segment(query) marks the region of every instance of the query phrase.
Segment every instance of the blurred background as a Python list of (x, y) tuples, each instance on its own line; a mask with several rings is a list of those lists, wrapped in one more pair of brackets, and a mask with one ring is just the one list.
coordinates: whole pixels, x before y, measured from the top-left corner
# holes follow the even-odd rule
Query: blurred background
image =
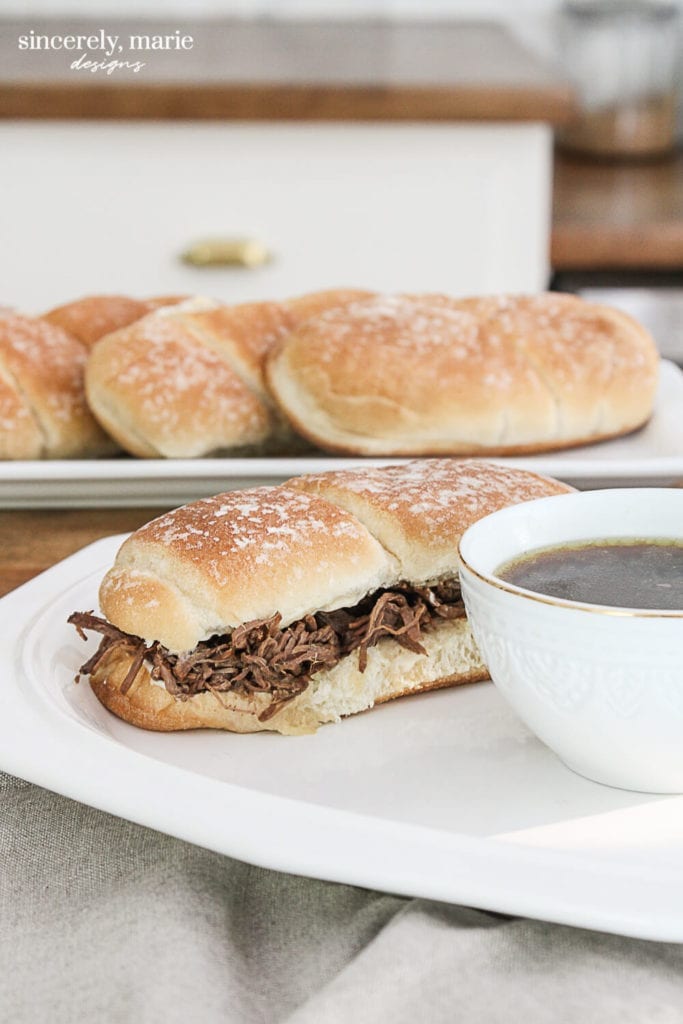
[[(0, 9), (1, 303), (34, 312), (89, 292), (206, 293), (230, 301), (275, 297), (343, 284), (389, 290), (473, 292), (568, 290), (621, 305), (651, 327), (664, 354), (683, 361), (683, 183), (679, 4), (641, 0), (426, 0), (233, 0), (4, 0)], [(63, 38), (79, 34), (92, 45), (64, 48)], [(147, 49), (129, 47), (131, 34), (148, 40)], [(180, 34), (193, 37), (189, 48), (174, 45)], [(118, 38), (113, 53), (98, 32)]]

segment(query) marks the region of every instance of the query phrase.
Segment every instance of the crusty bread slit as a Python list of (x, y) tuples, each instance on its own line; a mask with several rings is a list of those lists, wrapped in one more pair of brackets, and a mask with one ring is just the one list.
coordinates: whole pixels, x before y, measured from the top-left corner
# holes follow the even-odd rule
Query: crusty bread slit
[[(100, 587), (100, 604), (107, 621), (124, 634), (124, 641), (103, 654), (89, 673), (94, 692), (109, 709), (132, 724), (161, 731), (204, 727), (243, 732), (266, 730), (300, 734), (401, 695), (488, 678), (455, 589), (458, 538), (473, 521), (505, 505), (568, 491), (567, 486), (532, 473), (471, 461), (433, 459), (380, 469), (366, 468), (297, 477), (283, 485), (231, 492), (193, 503), (153, 520), (125, 541)], [(254, 669), (255, 686), (238, 685), (244, 662), (233, 664), (236, 649), (265, 660), (267, 649), (257, 646), (291, 626), (301, 639), (300, 623), (312, 632), (330, 627), (336, 635), (315, 636), (314, 644), (342, 644), (327, 660), (315, 655), (300, 688), (272, 675), (272, 665)], [(229, 671), (228, 688), (182, 691), (183, 665), (195, 659), (211, 661), (212, 645), (232, 642), (235, 647), (220, 654)], [(351, 629), (368, 627), (363, 617), (381, 604), (394, 606), (385, 632), (378, 631), (367, 643), (348, 643)], [(391, 634), (412, 617), (423, 624), (399, 641)], [(142, 642), (149, 647), (141, 666), (130, 678)], [(163, 665), (180, 666), (176, 682), (167, 680)], [(267, 668), (270, 689), (261, 685)], [(126, 645), (125, 635), (141, 640)]]

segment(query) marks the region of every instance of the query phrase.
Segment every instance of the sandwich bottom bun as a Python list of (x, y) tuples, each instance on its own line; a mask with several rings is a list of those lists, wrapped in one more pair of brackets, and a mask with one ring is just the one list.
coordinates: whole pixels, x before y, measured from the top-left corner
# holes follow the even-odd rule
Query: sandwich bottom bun
[(355, 651), (330, 668), (314, 674), (306, 690), (286, 704), (270, 718), (262, 721), (258, 718), (269, 706), (270, 698), (263, 693), (248, 697), (232, 692), (203, 692), (185, 699), (173, 697), (161, 683), (153, 680), (144, 663), (130, 688), (123, 694), (121, 688), (133, 657), (117, 648), (105, 656), (90, 676), (90, 685), (101, 703), (120, 718), (136, 726), (155, 731), (174, 731), (201, 728), (211, 728), (243, 733), (274, 731), (287, 735), (312, 733), (322, 724), (334, 722), (397, 697), (489, 678), (466, 618), (440, 622), (419, 638), (427, 654), (414, 653), (387, 637), (368, 650), (366, 670), (359, 670), (359, 652)]

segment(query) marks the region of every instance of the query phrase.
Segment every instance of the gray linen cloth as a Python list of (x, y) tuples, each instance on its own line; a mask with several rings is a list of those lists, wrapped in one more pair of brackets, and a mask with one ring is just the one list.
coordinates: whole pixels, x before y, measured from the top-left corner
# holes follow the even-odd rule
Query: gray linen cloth
[(583, 1024), (665, 1024), (683, 1021), (683, 946), (638, 941), (290, 876), (252, 867), (110, 816), (0, 773), (0, 1018), (3, 1024), (77, 1024), (83, 1022), (277, 1024), (395, 1024), (579, 1022)]

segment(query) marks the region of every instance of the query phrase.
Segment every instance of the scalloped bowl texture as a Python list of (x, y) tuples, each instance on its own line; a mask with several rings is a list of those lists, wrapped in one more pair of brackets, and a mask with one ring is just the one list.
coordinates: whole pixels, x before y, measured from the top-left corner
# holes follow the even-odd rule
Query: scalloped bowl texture
[(595, 781), (620, 788), (655, 793), (683, 793), (683, 611), (653, 611), (585, 604), (540, 595), (498, 579), (495, 571), (503, 564), (533, 550), (566, 543), (614, 538), (683, 540), (683, 490), (642, 488), (595, 491), (554, 496), (503, 509), (477, 522), (464, 533), (459, 546), (463, 597), (472, 629), (494, 683), (530, 729), (574, 771)]

